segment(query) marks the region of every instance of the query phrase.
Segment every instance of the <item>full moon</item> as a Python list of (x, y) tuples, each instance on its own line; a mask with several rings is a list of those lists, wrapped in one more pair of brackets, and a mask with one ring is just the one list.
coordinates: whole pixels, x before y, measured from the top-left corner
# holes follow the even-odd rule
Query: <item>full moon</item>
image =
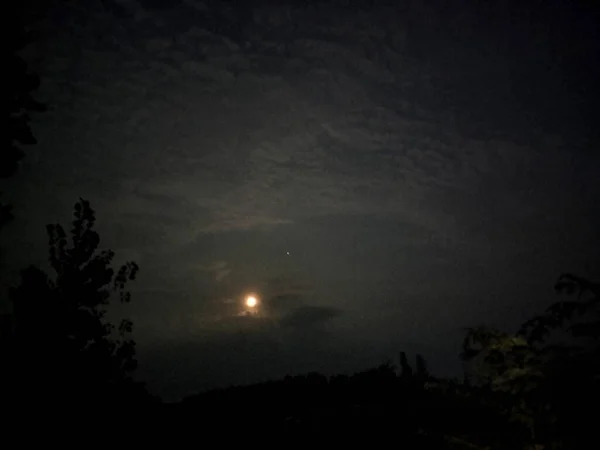
[(256, 306), (258, 302), (257, 298), (256, 297), (251, 295), (247, 297), (245, 302), (248, 307), (252, 308)]

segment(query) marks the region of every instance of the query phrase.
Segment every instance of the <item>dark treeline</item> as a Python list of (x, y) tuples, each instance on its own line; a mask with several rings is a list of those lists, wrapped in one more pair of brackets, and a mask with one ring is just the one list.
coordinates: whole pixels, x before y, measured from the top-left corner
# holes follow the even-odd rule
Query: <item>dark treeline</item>
[(476, 397), (470, 396), (459, 383), (436, 379), (427, 374), (408, 374), (390, 364), (384, 364), (379, 367), (352, 375), (340, 375), (328, 377), (318, 373), (287, 377), (283, 380), (213, 391), (184, 399), (181, 403), (169, 406), (173, 423), (187, 427), (192, 420), (199, 420), (210, 429), (218, 428), (223, 423), (233, 424), (235, 429), (250, 434), (255, 430), (266, 429), (300, 439), (309, 435), (325, 436), (341, 441), (349, 441), (356, 438), (391, 438), (401, 441), (405, 448), (466, 448), (491, 442), (505, 446), (516, 445), (523, 436), (519, 427), (507, 422), (498, 411), (477, 401)]

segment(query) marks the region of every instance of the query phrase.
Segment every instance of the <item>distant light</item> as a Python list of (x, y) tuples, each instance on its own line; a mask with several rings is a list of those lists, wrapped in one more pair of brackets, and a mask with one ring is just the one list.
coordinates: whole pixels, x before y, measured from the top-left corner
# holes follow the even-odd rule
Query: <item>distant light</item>
[(290, 252), (288, 251), (285, 253), (288, 255), (290, 255)]
[(249, 296), (246, 298), (246, 302), (245, 302), (248, 307), (253, 308), (257, 305), (258, 301), (256, 297), (254, 296)]

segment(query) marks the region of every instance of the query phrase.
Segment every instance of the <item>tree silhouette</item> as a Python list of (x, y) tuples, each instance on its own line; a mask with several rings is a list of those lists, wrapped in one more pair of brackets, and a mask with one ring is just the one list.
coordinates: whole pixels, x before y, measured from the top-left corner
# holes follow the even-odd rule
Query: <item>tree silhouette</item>
[(487, 393), (489, 399), (505, 410), (511, 419), (526, 425), (531, 434), (532, 441), (543, 444), (559, 440), (566, 441), (570, 437), (590, 432), (591, 427), (585, 427), (590, 415), (582, 405), (599, 394), (600, 369), (599, 320), (600, 291), (599, 285), (571, 274), (565, 274), (560, 277), (555, 286), (556, 291), (577, 294), (577, 300), (555, 302), (542, 314), (527, 321), (514, 334), (483, 327), (471, 328), (464, 339), (462, 359), (470, 364), (476, 384)]
[(413, 373), (411, 366), (408, 363), (407, 357), (405, 352), (403, 351), (401, 352), (400, 353), (400, 359), (401, 373), (400, 375), (401, 379), (405, 380), (407, 381), (412, 379)]
[(424, 380), (428, 378), (429, 377), (429, 373), (427, 368), (427, 364), (423, 356), (417, 353), (416, 358), (416, 374), (419, 378)]
[[(17, 170), (19, 161), (23, 158), (24, 153), (20, 145), (31, 145), (37, 143), (29, 125), (30, 121), (29, 112), (38, 112), (46, 110), (44, 105), (34, 99), (31, 93), (39, 87), (40, 81), (38, 76), (30, 72), (27, 64), (19, 53), (36, 39), (35, 33), (28, 31), (22, 22), (21, 17), (17, 16), (7, 22), (7, 34), (10, 40), (6, 47), (8, 52), (5, 56), (5, 79), (4, 84), (6, 103), (5, 102), (6, 128), (5, 143), (0, 153), (0, 178), (6, 178), (12, 176)], [(10, 205), (0, 203), (0, 228), (12, 219)]]
[(98, 252), (99, 236), (94, 229), (95, 219), (94, 212), (86, 200), (76, 202), (69, 243), (65, 230), (59, 224), (47, 226), (50, 247), (49, 262), (56, 275), (52, 278), (40, 269), (32, 266), (22, 271), (20, 286), (11, 289), (15, 324), (11, 345), (15, 381), (21, 388), (21, 395), (29, 396), (33, 402), (59, 391), (61, 401), (72, 400), (91, 402), (108, 398), (125, 384), (131, 383), (131, 374), (136, 367), (135, 344), (131, 338), (132, 322), (124, 318), (116, 327), (105, 318), (111, 294), (116, 294), (120, 302), (128, 303), (132, 297), (125, 287), (127, 282), (135, 279), (139, 267), (133, 262), (126, 263), (116, 272), (110, 267), (114, 256), (111, 250)]

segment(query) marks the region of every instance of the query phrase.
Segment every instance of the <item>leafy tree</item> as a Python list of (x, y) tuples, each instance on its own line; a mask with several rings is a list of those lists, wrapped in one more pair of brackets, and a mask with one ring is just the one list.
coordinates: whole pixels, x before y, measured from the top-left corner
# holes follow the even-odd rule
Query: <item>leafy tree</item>
[(600, 378), (600, 348), (599, 344), (600, 320), (600, 285), (570, 274), (565, 274), (560, 277), (555, 286), (556, 291), (577, 294), (576, 300), (555, 302), (544, 313), (525, 322), (515, 334), (483, 327), (470, 328), (464, 340), (462, 358), (471, 365), (472, 375), (480, 391), (487, 394), (487, 399), (504, 410), (512, 420), (522, 423), (529, 429), (532, 441), (541, 444), (562, 442), (567, 447), (569, 437), (589, 432), (590, 428), (585, 426), (589, 418), (588, 412), (583, 405), (597, 395)]
[(115, 294), (122, 303), (128, 303), (132, 297), (125, 287), (127, 282), (135, 279), (139, 267), (133, 262), (126, 263), (115, 272), (111, 266), (114, 254), (111, 250), (98, 251), (99, 235), (94, 229), (95, 221), (94, 212), (87, 201), (81, 199), (75, 205), (74, 216), (69, 243), (65, 230), (59, 224), (47, 226), (50, 247), (49, 262), (55, 274), (52, 278), (35, 266), (22, 271), (20, 285), (11, 290), (15, 322), (11, 345), (15, 380), (25, 392), (35, 397), (31, 400), (60, 392), (61, 402), (67, 398), (87, 401), (104, 399), (125, 384), (131, 383), (131, 374), (136, 367), (135, 344), (130, 336), (133, 324), (125, 318), (116, 326), (109, 322), (106, 316), (111, 294)]

